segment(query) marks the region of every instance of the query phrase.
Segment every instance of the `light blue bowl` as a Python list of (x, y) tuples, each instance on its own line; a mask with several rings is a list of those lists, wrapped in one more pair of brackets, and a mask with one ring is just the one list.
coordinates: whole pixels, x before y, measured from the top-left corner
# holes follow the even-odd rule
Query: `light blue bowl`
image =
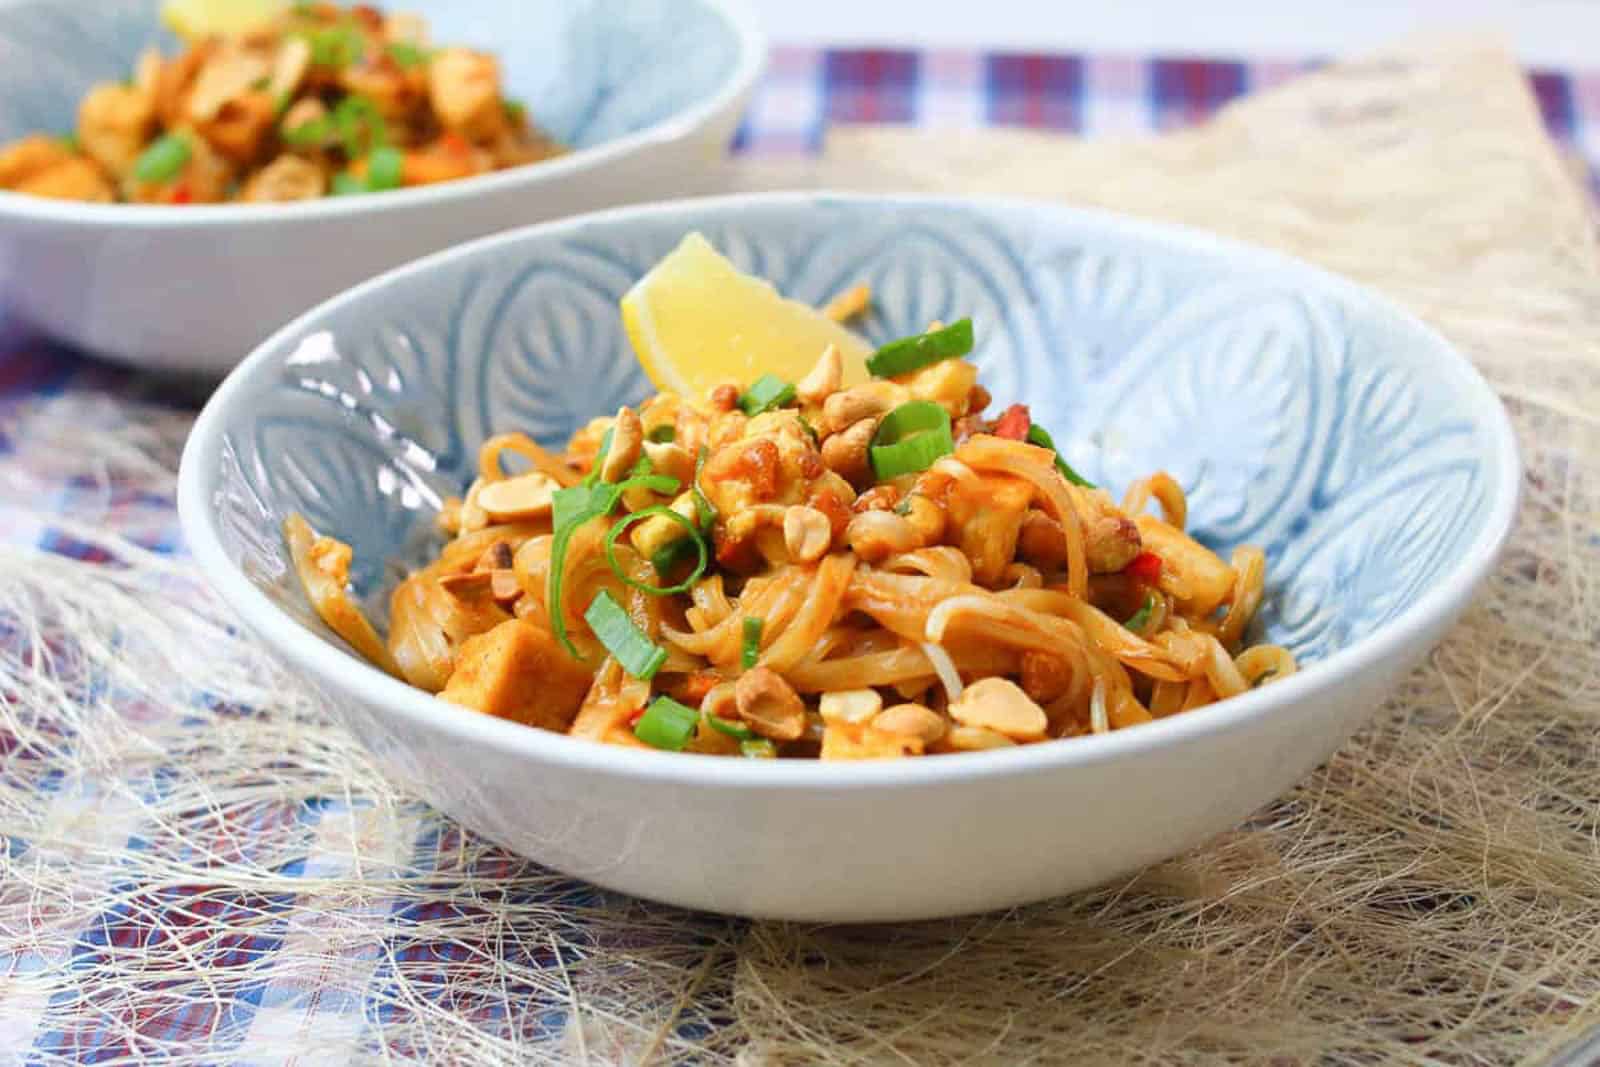
[[(432, 801), (505, 844), (571, 872), (646, 895), (723, 910), (814, 918), (904, 918), (1013, 903), (1094, 882), (1179, 849), (1246, 816), (1327, 755), (1452, 622), (1500, 549), (1515, 510), (1519, 466), (1505, 413), (1475, 370), (1437, 335), (1377, 296), (1293, 260), (1175, 228), (1030, 203), (795, 194), (693, 201), (612, 212), (520, 231), (432, 257), (366, 284), (279, 332), (230, 377), (203, 414), (184, 457), (181, 501), (185, 531), (208, 576), (256, 629), (329, 691), (360, 732), (413, 776)], [(1305, 668), (1299, 675), (1216, 707), (1114, 734), (991, 754), (865, 765), (724, 761), (606, 748), (454, 710), (361, 664), (314, 619), (295, 584), (276, 527), (290, 510), (354, 545), (357, 581), (377, 618), (399, 568), (428, 551), (437, 500), (461, 492), (485, 436), (515, 427), (558, 445), (577, 424), (648, 392), (619, 322), (617, 298), (692, 228), (789, 295), (818, 304), (857, 280), (871, 283), (877, 312), (865, 330), (877, 342), (969, 314), (975, 321), (982, 379), (1000, 405), (1024, 400), (1081, 472), (1118, 492), (1132, 479), (1165, 468), (1188, 489), (1193, 529), (1218, 551), (1251, 542), (1269, 554), (1264, 636), (1291, 648)], [(907, 887), (864, 899), (850, 888), (882, 879), (870, 858), (888, 856)], [(687, 828), (652, 811), (650, 788), (666, 784)], [(1034, 791), (1040, 807), (1018, 821), (984, 818)], [(951, 878), (953, 827), (966, 827), (958, 868), (984, 875)], [(1094, 811), (1093, 825), (1048, 813)]]
[[(101, 205), (53, 201), (0, 191), (0, 279), (18, 314), (65, 342), (120, 360), (149, 366), (221, 373), (296, 313), (377, 272), (467, 239), (519, 225), (607, 206), (703, 191), (733, 132), (764, 58), (764, 41), (742, 0), (419, 0), (399, 5), (426, 17), (435, 42), (480, 47), (499, 58), (507, 95), (525, 101), (534, 120), (575, 151), (555, 160), (436, 186), (283, 205)], [(151, 45), (175, 55), (180, 43), (159, 27), (160, 0), (31, 0), (0, 5), (0, 144), (33, 132), (71, 131), (80, 99), (95, 82), (128, 78), (140, 53)]]

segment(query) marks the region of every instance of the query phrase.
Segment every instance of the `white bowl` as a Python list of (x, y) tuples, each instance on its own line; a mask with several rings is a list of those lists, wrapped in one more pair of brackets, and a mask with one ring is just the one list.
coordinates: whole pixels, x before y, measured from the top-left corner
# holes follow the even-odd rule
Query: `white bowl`
[[(327, 695), (331, 707), (431, 802), (485, 836), (560, 870), (642, 896), (724, 912), (812, 920), (907, 920), (1018, 904), (1100, 883), (1198, 844), (1269, 802), (1329, 755), (1448, 629), (1494, 561), (1514, 515), (1520, 471), (1506, 414), (1467, 360), (1408, 314), (1361, 288), (1284, 257), (1176, 228), (1025, 202), (788, 194), (704, 200), (618, 210), (483, 240), (390, 272), (315, 310), (269, 339), (223, 384), (201, 416), (183, 456), (179, 500), (185, 535), (208, 580), (266, 642)], [(877, 340), (971, 313), (979, 333), (978, 364), (998, 403), (1027, 400), (1079, 471), (1120, 489), (1133, 476), (1165, 466), (1187, 486), (1197, 535), (1225, 551), (1242, 540), (1264, 545), (1269, 557), (1265, 635), (1295, 650), (1301, 673), (1213, 707), (1113, 733), (997, 752), (870, 763), (762, 762), (610, 748), (462, 711), (391, 678), (356, 658), (311, 614), (288, 568), (277, 524), (292, 509), (355, 547), (357, 584), (380, 619), (392, 562), (419, 558), (438, 495), (460, 491), (486, 434), (515, 427), (556, 442), (581, 420), (647, 392), (618, 322), (616, 297), (692, 228), (799, 299), (818, 302), (859, 278), (874, 285)]]
[[(764, 42), (742, 0), (422, 0), (402, 5), (428, 17), (437, 41), (476, 45), (501, 57), (508, 93), (527, 101), (532, 117), (577, 151), (555, 160), (436, 186), (284, 205), (108, 205), (62, 202), (0, 191), (0, 287), (17, 315), (54, 338), (102, 356), (150, 368), (223, 374), (273, 330), (317, 302), (385, 269), (469, 238), (599, 207), (708, 190), (764, 59)], [(35, 0), (0, 6), (0, 144), (30, 132), (72, 129), (78, 99), (95, 81), (127, 78), (141, 49), (156, 43), (171, 55), (178, 46), (158, 25), (159, 0)]]

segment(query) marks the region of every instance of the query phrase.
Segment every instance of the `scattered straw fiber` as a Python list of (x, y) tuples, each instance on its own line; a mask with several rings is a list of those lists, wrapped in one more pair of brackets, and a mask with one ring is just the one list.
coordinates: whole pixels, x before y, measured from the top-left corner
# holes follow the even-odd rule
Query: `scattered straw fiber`
[[(1600, 1017), (1600, 544), (1600, 273), (1585, 200), (1541, 133), (1529, 96), (1504, 55), (1469, 43), (1333, 68), (1235, 108), (1201, 131), (1115, 147), (1008, 134), (922, 140), (884, 131), (841, 134), (811, 180), (1032, 192), (1183, 220), (1283, 247), (1384, 288), (1425, 316), (1474, 356), (1513, 409), (1528, 466), (1524, 514), (1505, 562), (1467, 618), (1366, 730), (1309, 780), (1243, 828), (1120, 885), (1010, 914), (901, 927), (838, 928), (734, 922), (621, 900), (560, 879), (471, 839), (397, 792), (297, 686), (236, 633), (185, 564), (145, 554), (103, 530), (93, 487), (80, 491), (67, 534), (99, 544), (111, 561), (95, 566), (18, 550), (0, 550), (0, 737), (0, 929), (0, 1058), (62, 1026), (40, 1063), (73, 1060), (92, 1039), (122, 1060), (329, 1062), (417, 1057), (439, 1062), (1044, 1063), (1534, 1064)], [(0, 500), (28, 503), (41, 469), (166, 495), (177, 427), (134, 411), (92, 434), (81, 411), (52, 405), (11, 414), (0, 433), (38, 443), (29, 474), (0, 473)]]

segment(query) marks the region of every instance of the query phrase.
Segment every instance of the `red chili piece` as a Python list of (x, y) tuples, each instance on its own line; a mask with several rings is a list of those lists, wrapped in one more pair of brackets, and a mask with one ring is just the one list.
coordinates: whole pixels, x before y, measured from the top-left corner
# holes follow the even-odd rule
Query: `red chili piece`
[(178, 186), (174, 189), (172, 201), (175, 204), (184, 204), (189, 203), (192, 199), (192, 192), (190, 187), (186, 182)]
[(647, 708), (642, 706), (633, 711), (628, 718), (629, 727), (636, 725), (646, 712)]
[(1020, 441), (1026, 440), (1031, 424), (1031, 418), (1027, 404), (1014, 404), (1006, 409), (996, 421), (993, 432), (995, 436)]
[(1124, 573), (1130, 576), (1144, 581), (1148, 583), (1155, 583), (1160, 577), (1163, 565), (1161, 557), (1154, 553), (1147, 551), (1143, 551), (1125, 567)]

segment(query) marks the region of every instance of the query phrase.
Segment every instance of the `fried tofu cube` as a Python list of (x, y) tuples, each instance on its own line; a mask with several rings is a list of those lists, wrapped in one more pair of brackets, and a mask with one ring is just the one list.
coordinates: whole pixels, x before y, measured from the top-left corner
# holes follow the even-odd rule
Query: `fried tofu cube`
[(43, 134), (35, 134), (20, 139), (0, 149), (0, 189), (15, 189), (31, 179), (60, 164), (75, 157), (71, 148), (59, 138)]
[(957, 544), (972, 563), (975, 582), (989, 587), (998, 582), (1006, 566), (1013, 561), (1022, 524), (1033, 496), (1032, 484), (1007, 475), (985, 474), (974, 485), (953, 487), (946, 502), (950, 524), (958, 533)]
[(592, 684), (592, 672), (570, 656), (546, 628), (522, 619), (511, 619), (461, 643), (454, 671), (439, 696), (447, 701), (485, 713), (557, 732), (566, 732)]
[(111, 202), (114, 198), (113, 189), (101, 171), (89, 160), (79, 157), (72, 157), (28, 178), (15, 186), (16, 191), (46, 198), (92, 202)]
[(853, 760), (892, 759), (924, 754), (924, 744), (920, 739), (878, 730), (864, 724), (828, 723), (824, 729), (820, 758), (824, 760)]
[(91, 90), (79, 106), (78, 133), (84, 152), (113, 175), (122, 176), (130, 171), (143, 150), (156, 121), (153, 98), (133, 87), (114, 83), (103, 83)]
[(1186, 610), (1203, 616), (1210, 615), (1231, 594), (1236, 578), (1235, 570), (1182, 531), (1149, 514), (1134, 516), (1144, 548), (1162, 558), (1162, 568), (1158, 583), (1160, 589), (1174, 598)]
[(479, 143), (492, 139), (506, 123), (502, 105), (498, 64), (492, 56), (460, 48), (447, 48), (438, 52), (429, 64), (428, 79), (429, 98), (442, 126)]
[(248, 165), (262, 152), (274, 128), (276, 120), (276, 105), (271, 95), (265, 92), (251, 91), (242, 94), (222, 105), (210, 119), (196, 123), (196, 129), (222, 157), (241, 166)]

